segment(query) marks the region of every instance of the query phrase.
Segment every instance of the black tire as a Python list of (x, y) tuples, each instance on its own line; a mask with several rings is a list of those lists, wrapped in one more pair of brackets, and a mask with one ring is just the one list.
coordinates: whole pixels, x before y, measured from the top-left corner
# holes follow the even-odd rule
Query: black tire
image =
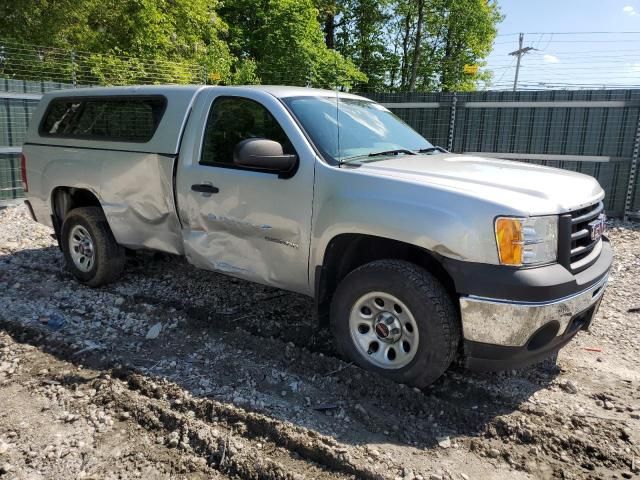
[[(379, 260), (364, 265), (349, 273), (338, 286), (331, 305), (331, 327), (340, 353), (364, 369), (376, 372), (396, 382), (422, 388), (432, 383), (446, 371), (456, 356), (461, 336), (459, 316), (451, 298), (440, 282), (426, 270), (409, 262), (397, 260)], [(352, 308), (359, 299), (370, 292), (385, 292), (392, 295), (406, 305), (413, 316), (418, 329), (419, 341), (415, 356), (408, 364), (399, 368), (383, 368), (372, 363), (358, 348), (351, 335), (349, 321)]]
[[(67, 266), (77, 280), (91, 287), (98, 287), (113, 282), (121, 276), (125, 262), (125, 249), (117, 244), (101, 208), (97, 207), (81, 207), (69, 211), (66, 216), (61, 231), (61, 237), (60, 241)], [(78, 225), (82, 226), (89, 234), (93, 243), (95, 255), (93, 264), (89, 270), (85, 272), (77, 267), (71, 256), (70, 234), (73, 228)]]

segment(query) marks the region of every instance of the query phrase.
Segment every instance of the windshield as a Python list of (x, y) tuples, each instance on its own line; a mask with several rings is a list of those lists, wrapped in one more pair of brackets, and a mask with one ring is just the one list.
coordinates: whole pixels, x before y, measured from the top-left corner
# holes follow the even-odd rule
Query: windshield
[(433, 148), (431, 144), (409, 126), (380, 104), (365, 100), (344, 98), (339, 99), (338, 108), (336, 107), (337, 97), (304, 97), (284, 98), (285, 102), (293, 112), (316, 146), (323, 155), (340, 162), (353, 159), (372, 160), (369, 156), (382, 153), (391, 155), (401, 153), (411, 153), (421, 150)]

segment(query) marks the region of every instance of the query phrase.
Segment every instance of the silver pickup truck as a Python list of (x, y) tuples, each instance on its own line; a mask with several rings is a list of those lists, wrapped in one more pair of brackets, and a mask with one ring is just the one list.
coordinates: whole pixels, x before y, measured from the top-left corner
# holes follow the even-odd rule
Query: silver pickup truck
[(319, 325), (332, 328), (338, 349), (349, 360), (399, 382), (421, 387), (435, 381), (459, 354), (470, 368), (489, 370), (520, 367), (554, 354), (592, 321), (604, 291), (613, 255), (604, 233), (603, 191), (597, 181), (586, 175), (528, 164), (453, 154), (434, 146), (381, 105), (356, 95), (316, 89), (269, 86), (235, 87), (157, 86), (79, 89), (45, 94), (34, 115), (23, 150), (22, 168), (26, 202), (34, 220), (53, 227), (69, 269), (79, 281), (94, 288), (116, 280), (123, 271), (126, 249), (151, 249), (185, 256), (194, 266), (313, 296)]

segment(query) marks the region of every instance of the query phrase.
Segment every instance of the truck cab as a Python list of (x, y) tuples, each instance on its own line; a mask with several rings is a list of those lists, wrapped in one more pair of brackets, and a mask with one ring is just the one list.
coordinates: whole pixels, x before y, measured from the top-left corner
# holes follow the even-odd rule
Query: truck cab
[(192, 265), (314, 297), (319, 326), (332, 328), (339, 352), (354, 362), (398, 382), (422, 387), (436, 380), (459, 354), (471, 368), (490, 370), (519, 367), (550, 356), (591, 323), (605, 289), (612, 258), (611, 246), (604, 234), (603, 190), (594, 178), (577, 173), (522, 163), (452, 154), (432, 144), (382, 106), (364, 97), (325, 90), (278, 86), (215, 87), (187, 86), (157, 86), (80, 89), (46, 94), (33, 117), (23, 152), (23, 173), (29, 208), (35, 220), (53, 227), (69, 268), (79, 281), (95, 288), (118, 279), (125, 265), (125, 248), (157, 250), (186, 257)]

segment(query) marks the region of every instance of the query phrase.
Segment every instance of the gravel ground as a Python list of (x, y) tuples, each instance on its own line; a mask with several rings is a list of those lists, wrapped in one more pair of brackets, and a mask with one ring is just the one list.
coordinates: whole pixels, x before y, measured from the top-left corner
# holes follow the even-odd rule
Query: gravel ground
[(473, 374), (456, 365), (434, 385), (422, 391), (385, 381), (343, 361), (334, 351), (329, 335), (314, 328), (310, 298), (190, 268), (181, 258), (143, 252), (129, 258), (123, 280), (106, 288), (90, 289), (77, 284), (66, 270), (49, 228), (31, 222), (23, 206), (0, 209), (0, 478), (145, 478), (266, 478), (273, 479), (332, 478), (394, 479), (547, 478), (636, 478), (640, 473), (640, 361), (638, 348), (640, 311), (640, 228), (631, 224), (611, 223), (609, 233), (617, 255), (609, 287), (591, 331), (582, 333), (560, 353), (557, 366), (547, 364), (501, 374)]

